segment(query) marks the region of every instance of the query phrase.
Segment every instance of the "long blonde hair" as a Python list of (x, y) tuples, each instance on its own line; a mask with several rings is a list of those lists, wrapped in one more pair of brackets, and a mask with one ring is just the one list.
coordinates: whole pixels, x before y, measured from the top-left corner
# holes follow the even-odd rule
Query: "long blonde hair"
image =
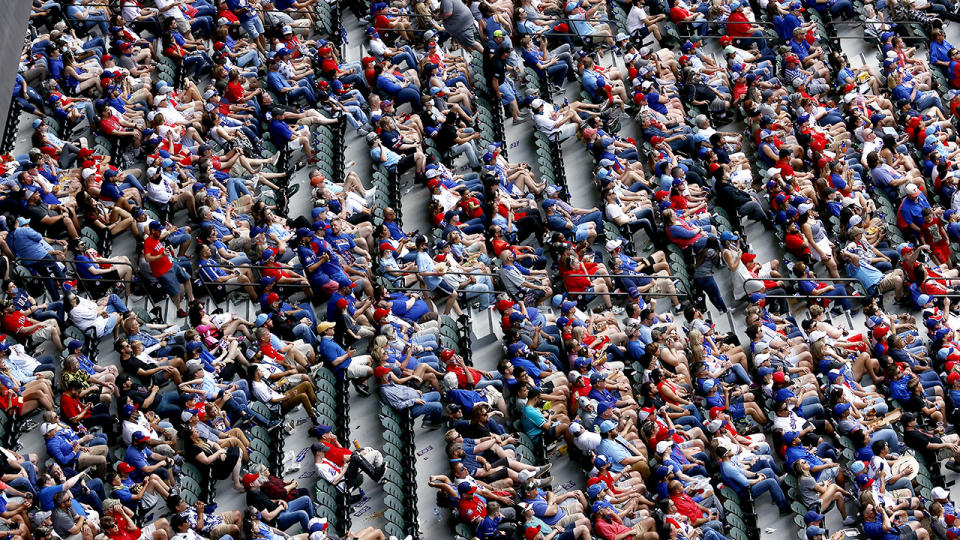
[(699, 330), (693, 329), (688, 332), (688, 344), (690, 349), (692, 364), (702, 362), (704, 358), (705, 352), (701, 342), (702, 338), (702, 334)]

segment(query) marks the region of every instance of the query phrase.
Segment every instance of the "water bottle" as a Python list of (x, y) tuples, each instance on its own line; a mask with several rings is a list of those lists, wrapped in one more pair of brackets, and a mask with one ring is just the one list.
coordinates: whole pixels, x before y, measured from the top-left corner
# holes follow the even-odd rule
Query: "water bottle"
[(442, 519), (441, 513), (438, 506), (435, 506), (434, 509), (435, 522), (439, 523), (443, 520)]

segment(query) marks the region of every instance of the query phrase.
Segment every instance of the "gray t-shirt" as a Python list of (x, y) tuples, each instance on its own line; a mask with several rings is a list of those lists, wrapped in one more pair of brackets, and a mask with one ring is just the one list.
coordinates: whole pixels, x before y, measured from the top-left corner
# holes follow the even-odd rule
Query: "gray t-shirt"
[(799, 478), (798, 486), (801, 502), (808, 508), (819, 509), (819, 495), (815, 488), (816, 484), (816, 480), (810, 475), (806, 475)]
[(77, 524), (78, 515), (71, 508), (67, 510), (59, 508), (55, 508), (52, 513), (51, 517), (54, 530), (57, 534), (64, 538), (66, 538), (72, 534), (68, 531)]
[(475, 19), (469, 8), (460, 0), (441, 0), (439, 13), (440, 11), (441, 16), (450, 13), (449, 17), (443, 20), (444, 29), (458, 41), (462, 46), (471, 46), (475, 41)]

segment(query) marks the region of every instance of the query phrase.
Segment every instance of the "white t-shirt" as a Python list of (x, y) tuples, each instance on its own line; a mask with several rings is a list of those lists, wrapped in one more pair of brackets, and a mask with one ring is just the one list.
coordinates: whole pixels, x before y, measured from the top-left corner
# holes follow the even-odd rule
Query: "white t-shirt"
[(377, 58), (382, 59), (385, 52), (387, 52), (388, 48), (384, 42), (380, 39), (371, 39), (369, 42), (369, 49), (372, 54)]
[(608, 219), (612, 220), (616, 220), (622, 216), (625, 216), (621, 206), (616, 203), (608, 203), (605, 208), (605, 212)]
[(647, 27), (643, 20), (648, 17), (644, 10), (644, 9), (636, 4), (635, 3), (628, 13), (626, 25), (628, 33), (632, 34), (637, 31)]
[(578, 448), (584, 451), (590, 450), (595, 451), (599, 446), (602, 440), (601, 434), (594, 432), (584, 431), (576, 437), (575, 442)]
[[(186, 19), (186, 18), (179, 6), (179, 0), (155, 0), (155, 5), (162, 15), (163, 15), (177, 19)], [(175, 6), (165, 11), (164, 10), (165, 8), (171, 5)]]

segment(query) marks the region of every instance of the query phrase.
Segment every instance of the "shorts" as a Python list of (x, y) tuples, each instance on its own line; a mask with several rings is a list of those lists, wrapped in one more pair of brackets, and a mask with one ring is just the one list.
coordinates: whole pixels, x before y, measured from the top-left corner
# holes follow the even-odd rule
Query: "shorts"
[(411, 168), (415, 165), (415, 158), (414, 154), (408, 154), (403, 156), (402, 156), (398, 163), (396, 164), (395, 169), (398, 174), (401, 174)]
[(254, 16), (246, 21), (240, 23), (251, 39), (257, 39), (260, 35), (264, 33), (264, 27), (262, 22), (258, 16)]
[(584, 241), (588, 238), (589, 234), (589, 226), (586, 224), (581, 224), (576, 226), (575, 231), (575, 241), (579, 243)]
[(175, 18), (176, 22), (179, 32), (185, 34), (191, 32), (191, 28), (189, 20), (185, 18)]
[(141, 528), (141, 534), (138, 540), (153, 540), (153, 533), (157, 530), (155, 522), (145, 526)]
[[(956, 444), (960, 443), (960, 435), (954, 433), (946, 434), (941, 437), (941, 440), (945, 443), (952, 444)], [(951, 448), (943, 448), (938, 451), (937, 456), (942, 460), (950, 460), (955, 456)]]
[(157, 278), (164, 292), (171, 296), (177, 296), (181, 291), (181, 287), (177, 269), (179, 268), (175, 265), (169, 271)]
[(900, 540), (917, 540), (917, 536), (916, 531), (910, 528), (905, 526), (900, 527), (907, 530), (901, 530), (899, 537)]
[(351, 379), (356, 379), (365, 378), (369, 373), (369, 365), (371, 360), (369, 356), (360, 356), (352, 358), (350, 365), (346, 368), (346, 378)]
[(877, 285), (877, 289), (880, 294), (890, 291), (895, 289), (896, 273), (888, 273)]
[(435, 291), (444, 295), (450, 295), (454, 293), (454, 289), (452, 285), (450, 285), (446, 280), (441, 280), (435, 289)]
[(729, 413), (732, 418), (736, 419), (740, 419), (746, 416), (744, 404), (741, 402), (736, 403), (730, 403), (727, 408)]
[(828, 484), (833, 482), (836, 478), (839, 472), (839, 467), (833, 467), (820, 471), (819, 476), (816, 478), (817, 482), (822, 482), (826, 481)]
[(472, 24), (460, 32), (451, 32), (450, 29), (445, 29), (457, 42), (465, 48), (471, 48), (476, 42), (476, 33), (475, 28)]
[(573, 524), (584, 515), (580, 513), (580, 507), (578, 503), (569, 503), (565, 505), (560, 505), (560, 508), (565, 511), (566, 515), (557, 522), (556, 526), (564, 529)]

